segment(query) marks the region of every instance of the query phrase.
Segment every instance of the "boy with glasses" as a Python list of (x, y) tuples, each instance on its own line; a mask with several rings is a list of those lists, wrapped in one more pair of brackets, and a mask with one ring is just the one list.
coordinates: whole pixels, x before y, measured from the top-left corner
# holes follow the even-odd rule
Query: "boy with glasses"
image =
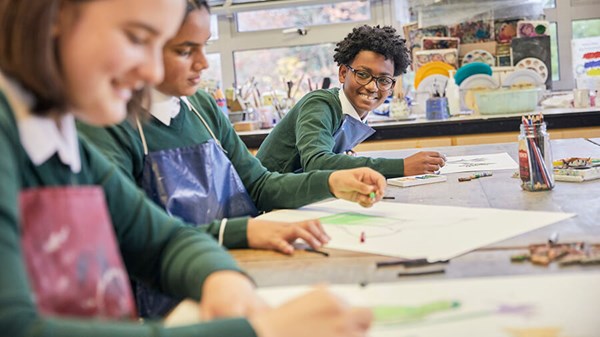
[(257, 156), (268, 170), (283, 172), (298, 172), (322, 169), (334, 169), (351, 168), (367, 166), (378, 171), (387, 177), (407, 176), (435, 172), (446, 163), (439, 152), (420, 152), (404, 159), (395, 159), (348, 156), (352, 149), (375, 132), (365, 123), (369, 112), (382, 104), (393, 91), (396, 82), (395, 78), (405, 71), (410, 62), (409, 52), (403, 40), (392, 26), (363, 26), (356, 28), (343, 40), (336, 45), (334, 59), (339, 67), (339, 78), (342, 88), (335, 88), (310, 92), (295, 105), (270, 133), (259, 149)]

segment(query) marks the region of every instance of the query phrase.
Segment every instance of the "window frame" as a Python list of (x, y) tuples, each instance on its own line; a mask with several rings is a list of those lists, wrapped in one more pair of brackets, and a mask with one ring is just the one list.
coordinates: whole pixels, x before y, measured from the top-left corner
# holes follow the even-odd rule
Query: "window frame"
[[(249, 32), (238, 32), (234, 15), (236, 11), (243, 11), (296, 6), (309, 6), (317, 4), (323, 4), (323, 1), (311, 0), (287, 0), (285, 1), (268, 1), (249, 3), (231, 4), (226, 1), (224, 5), (213, 7), (212, 12), (217, 15), (219, 38), (210, 42), (206, 49), (206, 53), (221, 53), (221, 64), (222, 82), (225, 87), (230, 86), (235, 80), (234, 51), (240, 51), (256, 49), (264, 49), (328, 43), (336, 43), (345, 37), (351, 29), (359, 24), (380, 25), (392, 25), (402, 34), (402, 25), (407, 23), (396, 20), (396, 12), (404, 10), (407, 5), (400, 0), (370, 0), (371, 17), (368, 21), (309, 26), (307, 35), (283, 34), (281, 29), (255, 31)], [(559, 63), (559, 80), (553, 82), (553, 90), (569, 90), (575, 87), (575, 79), (573, 78), (571, 45), (572, 35), (572, 21), (579, 20), (600, 19), (600, 6), (594, 5), (571, 6), (571, 1), (565, 0), (557, 0), (555, 8), (545, 8), (544, 12), (547, 21), (556, 22)], [(326, 3), (333, 3), (342, 2), (347, 0), (330, 0)]]
[[(370, 20), (357, 22), (307, 26), (308, 34), (302, 36), (298, 34), (283, 34), (282, 29), (278, 29), (244, 32), (237, 32), (235, 14), (218, 14), (219, 39), (212, 41), (206, 48), (206, 53), (221, 53), (221, 59), (223, 82), (226, 86), (230, 86), (235, 80), (235, 68), (233, 55), (235, 51), (240, 51), (260, 49), (281, 48), (308, 45), (313, 45), (329, 43), (336, 43), (341, 40), (355, 27), (360, 24), (377, 25), (375, 24), (391, 25), (391, 16), (385, 14), (391, 0), (379, 0), (370, 2)], [(311, 3), (306, 0), (304, 6), (323, 4), (322, 1)], [(338, 0), (330, 3), (348, 1)], [(212, 12), (217, 14), (222, 12), (216, 11)]]

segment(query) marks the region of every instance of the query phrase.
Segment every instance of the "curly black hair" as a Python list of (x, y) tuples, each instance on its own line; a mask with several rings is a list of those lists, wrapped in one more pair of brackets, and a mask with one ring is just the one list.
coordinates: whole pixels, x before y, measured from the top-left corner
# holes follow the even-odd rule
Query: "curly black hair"
[(359, 27), (354, 28), (352, 32), (336, 45), (334, 57), (334, 61), (340, 66), (344, 64), (349, 65), (354, 59), (359, 52), (364, 50), (378, 53), (384, 56), (386, 60), (393, 60), (394, 66), (394, 77), (406, 72), (406, 68), (410, 65), (410, 54), (406, 44), (406, 40), (396, 34), (396, 29), (390, 26), (383, 26), (385, 27), (364, 25)]

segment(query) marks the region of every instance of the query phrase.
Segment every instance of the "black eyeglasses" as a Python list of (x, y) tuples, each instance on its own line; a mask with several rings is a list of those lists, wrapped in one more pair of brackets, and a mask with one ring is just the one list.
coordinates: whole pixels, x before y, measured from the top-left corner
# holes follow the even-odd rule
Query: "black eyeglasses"
[(377, 88), (382, 91), (387, 90), (393, 88), (396, 82), (392, 77), (387, 76), (383, 76), (375, 77), (370, 73), (366, 71), (362, 70), (357, 70), (348, 65), (345, 65), (354, 75), (356, 82), (362, 85), (368, 85), (371, 81), (375, 81)]

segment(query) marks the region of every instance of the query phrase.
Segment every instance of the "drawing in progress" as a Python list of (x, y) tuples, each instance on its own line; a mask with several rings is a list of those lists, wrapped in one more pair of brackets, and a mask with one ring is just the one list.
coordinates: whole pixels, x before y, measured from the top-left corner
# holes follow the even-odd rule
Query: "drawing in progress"
[(488, 154), (464, 156), (453, 156), (447, 157), (446, 165), (440, 169), (440, 173), (444, 174), (465, 172), (485, 170), (488, 171), (496, 170), (513, 169), (513, 170), (518, 168), (518, 163), (506, 153), (500, 153), (496, 154)]

